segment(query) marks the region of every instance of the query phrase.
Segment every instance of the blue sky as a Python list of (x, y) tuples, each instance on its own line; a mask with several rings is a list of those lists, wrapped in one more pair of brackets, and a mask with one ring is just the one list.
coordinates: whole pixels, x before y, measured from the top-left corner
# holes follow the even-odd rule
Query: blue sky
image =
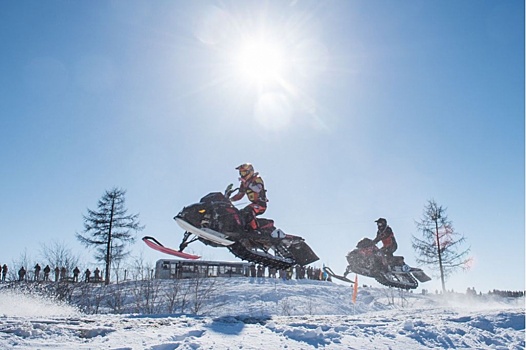
[[(524, 3), (520, 1), (465, 1), (198, 1), (91, 1), (5, 2), (0, 5), (0, 111), (0, 157), (2, 264), (17, 261), (24, 251), (37, 262), (42, 243), (62, 242), (79, 252), (86, 263), (93, 263), (92, 254), (77, 243), (74, 233), (82, 230), (82, 215), (97, 204), (104, 191), (116, 186), (126, 189), (128, 211), (139, 214), (146, 229), (138, 235), (153, 235), (167, 245), (178, 246), (183, 233), (172, 218), (182, 207), (237, 180), (236, 165), (251, 161), (265, 180), (270, 201), (267, 213), (283, 231), (303, 236), (323, 262), (337, 271), (345, 269), (345, 256), (363, 236), (374, 236), (377, 217), (386, 217), (399, 242), (398, 253), (414, 264), (411, 236), (429, 198), (444, 206), (457, 231), (465, 236), (475, 263), (470, 271), (456, 273), (447, 282), (448, 289), (523, 289), (525, 280), (524, 155)], [(244, 45), (263, 42), (275, 48), (280, 66), (265, 76), (255, 76), (240, 66)], [(208, 259), (232, 259), (226, 249), (213, 249), (196, 242), (190, 249)], [(153, 262), (162, 257), (138, 240), (131, 252)], [(422, 287), (440, 290), (439, 278)], [(261, 66), (274, 58), (259, 56)]]

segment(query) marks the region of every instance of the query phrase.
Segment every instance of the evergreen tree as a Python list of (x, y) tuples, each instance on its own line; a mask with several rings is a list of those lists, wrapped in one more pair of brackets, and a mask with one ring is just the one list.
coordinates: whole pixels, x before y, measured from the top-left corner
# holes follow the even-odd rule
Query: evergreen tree
[(421, 221), (415, 223), (422, 236), (422, 240), (412, 235), (412, 246), (417, 253), (416, 261), (421, 264), (428, 265), (433, 269), (439, 271), (443, 292), (446, 292), (445, 281), (452, 273), (460, 268), (467, 269), (472, 259), (468, 255), (470, 248), (462, 249), (461, 246), (465, 241), (465, 237), (459, 233), (455, 232), (452, 223), (446, 214), (446, 209), (439, 205), (433, 200), (429, 200), (425, 207)]
[(135, 235), (132, 231), (139, 231), (143, 229), (138, 220), (139, 214), (127, 215), (127, 210), (125, 206), (125, 191), (121, 189), (116, 188), (107, 191), (99, 201), (97, 211), (88, 209), (88, 215), (83, 215), (84, 223), (84, 235), (77, 233), (76, 235), (78, 240), (87, 247), (95, 247), (95, 260), (105, 263), (105, 284), (109, 284), (111, 265), (121, 260), (130, 253), (126, 249), (127, 245), (135, 242)]

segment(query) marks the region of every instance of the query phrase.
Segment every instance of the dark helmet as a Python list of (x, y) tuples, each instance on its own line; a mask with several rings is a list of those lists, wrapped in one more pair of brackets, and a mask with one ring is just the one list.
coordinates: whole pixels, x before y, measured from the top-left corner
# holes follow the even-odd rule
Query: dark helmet
[(380, 229), (384, 229), (387, 225), (387, 220), (384, 218), (380, 218), (375, 221)]
[(246, 180), (253, 176), (254, 174), (254, 169), (251, 163), (244, 163), (235, 168), (238, 170), (241, 177), (245, 180)]

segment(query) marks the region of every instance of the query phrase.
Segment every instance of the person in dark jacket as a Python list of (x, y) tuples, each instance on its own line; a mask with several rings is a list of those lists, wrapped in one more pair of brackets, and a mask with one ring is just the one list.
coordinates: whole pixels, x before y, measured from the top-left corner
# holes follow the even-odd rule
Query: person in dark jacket
[(46, 265), (46, 266), (43, 271), (44, 271), (44, 281), (49, 281), (49, 276), (51, 269), (49, 266), (50, 265)]
[(85, 278), (85, 282), (90, 282), (91, 270), (90, 272), (89, 268), (87, 268), (84, 274)]
[(74, 267), (76, 268), (73, 271), (73, 280), (74, 282), (78, 282), (78, 277), (80, 273), (80, 271), (78, 267)]
[(37, 263), (34, 268), (34, 280), (37, 281), (39, 280), (40, 270), (41, 272), (41, 266)]
[(7, 275), (8, 271), (8, 267), (5, 263), (2, 267), (2, 281), (4, 281), (5, 283)]
[(25, 280), (26, 271), (24, 267), (21, 267), (19, 271), (18, 270), (19, 281), (21, 281)]
[(398, 248), (396, 240), (393, 232), (391, 228), (387, 224), (387, 220), (384, 218), (380, 218), (374, 222), (376, 222), (378, 228), (376, 236), (373, 240), (373, 243), (376, 244), (381, 241), (383, 246), (380, 249), (380, 250), (387, 261), (388, 265), (392, 259), (394, 253)]

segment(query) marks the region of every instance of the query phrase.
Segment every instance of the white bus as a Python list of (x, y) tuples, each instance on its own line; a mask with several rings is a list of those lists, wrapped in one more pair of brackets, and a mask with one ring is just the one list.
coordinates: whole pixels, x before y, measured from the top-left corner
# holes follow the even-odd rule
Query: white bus
[(155, 278), (158, 279), (179, 279), (199, 277), (246, 277), (250, 275), (250, 268), (252, 264), (247, 262), (235, 262), (215, 261), (193, 260), (165, 259), (156, 261)]

